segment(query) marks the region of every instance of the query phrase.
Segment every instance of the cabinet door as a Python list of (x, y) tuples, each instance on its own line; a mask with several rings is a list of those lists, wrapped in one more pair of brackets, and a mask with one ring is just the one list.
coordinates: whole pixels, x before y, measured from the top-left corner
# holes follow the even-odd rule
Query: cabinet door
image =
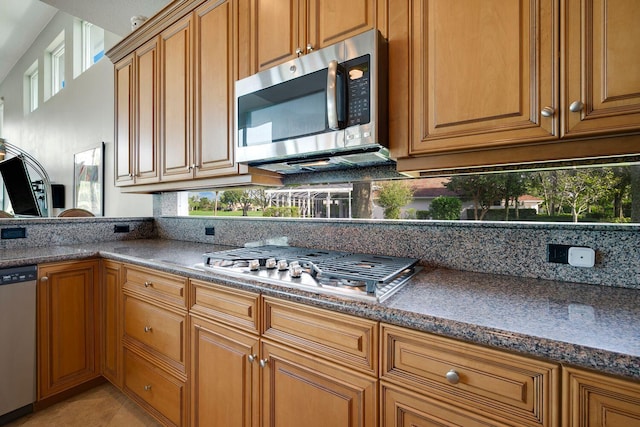
[(102, 314), (101, 323), (103, 345), (101, 361), (102, 371), (103, 376), (119, 388), (122, 388), (122, 324), (121, 320), (122, 316), (122, 265), (112, 261), (102, 260), (101, 301), (101, 310)]
[(99, 376), (99, 354), (97, 347), (99, 308), (97, 290), (99, 281), (98, 270), (98, 260), (55, 264), (47, 264), (39, 266), (38, 273), (39, 281), (37, 290), (38, 344), (38, 400), (45, 398), (83, 383)]
[(306, 42), (304, 49), (309, 45), (314, 49), (322, 48), (366, 31), (375, 27), (376, 9), (376, 0), (308, 0), (309, 7)]
[[(191, 321), (192, 346), (191, 381), (192, 386), (191, 411), (191, 425), (198, 426), (257, 427), (259, 423), (259, 401), (258, 364), (258, 337), (244, 333), (192, 316)], [(253, 362), (249, 360), (249, 355), (256, 355)]]
[(252, 61), (257, 72), (297, 57), (296, 48), (304, 49), (305, 35), (306, 30), (304, 24), (306, 14), (304, 0), (283, 0), (276, 2), (268, 0), (254, 0), (252, 8), (252, 31), (256, 31), (252, 39), (253, 54)]
[(409, 90), (413, 120), (409, 154), (459, 150), (512, 144), (517, 142), (556, 138), (558, 125), (557, 114), (543, 118), (541, 111), (543, 107), (557, 108), (556, 72), (557, 0), (527, 0), (515, 2), (511, 0), (415, 0), (410, 2), (411, 29), (409, 35), (411, 66)]
[[(376, 0), (352, 0), (348, 1), (336, 0), (286, 0), (275, 3), (265, 0), (255, 0), (252, 8), (254, 36), (252, 40), (254, 51), (252, 57), (255, 72), (263, 70), (318, 49), (338, 42), (376, 27), (377, 7)], [(380, 2), (380, 8), (386, 9), (386, 2)]]
[[(565, 85), (562, 102), (566, 117), (563, 124), (563, 134), (568, 135), (583, 135), (610, 132), (637, 131), (640, 127), (640, 42), (640, 2), (635, 1), (577, 0), (569, 0), (562, 3), (566, 7), (564, 17), (566, 21), (563, 34), (565, 38), (563, 62)], [(576, 103), (582, 103), (581, 109)]]
[(160, 41), (161, 63), (161, 86), (162, 134), (161, 138), (162, 156), (162, 164), (161, 177), (162, 181), (182, 180), (192, 178), (191, 125), (191, 55), (192, 44), (191, 37), (191, 16), (190, 14), (161, 33)]
[(158, 164), (158, 145), (157, 126), (159, 93), (158, 80), (158, 43), (156, 37), (136, 51), (135, 56), (136, 117), (135, 162), (134, 172), (136, 183), (142, 184), (159, 181)]
[(342, 368), (332, 363), (271, 343), (263, 341), (261, 345), (261, 357), (265, 367), (261, 369), (263, 426), (294, 427), (300, 426), (311, 427), (340, 426), (345, 427), (377, 426), (377, 379)]
[(195, 106), (194, 141), (195, 163), (195, 177), (203, 177), (237, 173), (238, 169), (234, 162), (234, 86), (237, 74), (236, 63), (237, 42), (234, 36), (238, 22), (237, 2), (230, 0), (221, 2), (217, 0), (209, 0), (194, 13), (194, 62), (195, 76), (194, 80)]
[(564, 419), (562, 425), (568, 427), (640, 427), (640, 386), (637, 382), (627, 381), (573, 368), (563, 368), (563, 406), (562, 411)]
[(134, 54), (131, 54), (115, 64), (115, 158), (115, 183), (117, 186), (133, 184), (133, 160), (134, 122), (133, 118), (134, 104), (134, 94), (133, 85), (134, 81), (133, 72), (133, 62)]

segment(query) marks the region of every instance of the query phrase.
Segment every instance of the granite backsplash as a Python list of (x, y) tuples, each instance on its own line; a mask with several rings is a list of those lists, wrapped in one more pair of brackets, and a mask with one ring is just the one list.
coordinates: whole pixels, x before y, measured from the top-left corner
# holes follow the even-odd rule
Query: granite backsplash
[[(289, 245), (314, 248), (418, 258), (426, 265), (460, 270), (640, 289), (640, 225), (592, 224), (557, 224), (485, 222), (390, 221), (257, 218), (234, 218), (158, 216), (154, 218), (82, 218), (14, 219), (0, 220), (0, 229), (21, 227), (26, 229), (26, 239), (0, 239), (0, 249), (68, 245), (106, 241), (157, 238), (235, 246), (241, 246), (249, 242), (285, 237)], [(590, 247), (596, 251), (596, 265), (591, 269), (547, 262), (547, 244), (558, 244)], [(115, 233), (115, 226), (129, 226), (129, 232)], [(216, 235), (205, 235), (206, 227), (213, 227)]]
[[(458, 221), (454, 222), (424, 221), (397, 221), (249, 218), (191, 218), (166, 216), (155, 218), (158, 236), (162, 238), (237, 246), (250, 242), (286, 236), (289, 245), (314, 248), (418, 258), (426, 265), (460, 270), (640, 289), (640, 226), (623, 224), (570, 224)], [(558, 244), (589, 247), (596, 251), (596, 262), (593, 269), (547, 262), (547, 244)], [(215, 236), (205, 235), (205, 227), (214, 227)]]

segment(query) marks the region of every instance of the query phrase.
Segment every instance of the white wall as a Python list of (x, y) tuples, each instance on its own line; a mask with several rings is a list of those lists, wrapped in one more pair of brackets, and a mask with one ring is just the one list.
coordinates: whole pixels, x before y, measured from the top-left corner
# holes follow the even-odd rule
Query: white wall
[[(74, 79), (72, 51), (74, 18), (63, 12), (58, 12), (11, 71), (5, 80), (0, 83), (0, 97), (4, 97), (4, 123), (2, 137), (31, 154), (44, 166), (53, 183), (65, 184), (66, 208), (73, 207), (73, 154), (99, 146), (101, 141), (105, 141), (105, 202), (104, 215), (116, 217), (131, 216), (153, 216), (152, 195), (122, 194), (114, 185), (114, 111), (113, 64), (105, 57)], [(44, 52), (51, 42), (64, 28), (65, 32), (65, 88), (44, 102)], [(33, 112), (25, 114), (23, 84), (24, 74), (37, 58), (39, 62), (39, 108)], [(111, 48), (121, 38), (105, 31), (105, 50)]]

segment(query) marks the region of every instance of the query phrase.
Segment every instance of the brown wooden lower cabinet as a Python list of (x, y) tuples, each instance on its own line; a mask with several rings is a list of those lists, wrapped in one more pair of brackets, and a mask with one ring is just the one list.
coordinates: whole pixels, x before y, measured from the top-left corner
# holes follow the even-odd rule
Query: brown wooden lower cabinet
[(124, 350), (123, 372), (124, 392), (165, 425), (172, 426), (188, 426), (188, 407), (189, 386), (188, 379), (189, 342), (188, 325), (188, 313), (186, 304), (187, 284), (188, 280), (183, 277), (123, 263), (122, 308), (122, 342)]
[(265, 366), (261, 370), (263, 426), (274, 427), (295, 427), (299, 426), (312, 427), (341, 426), (346, 427), (373, 427), (377, 425), (377, 379), (348, 369), (341, 366), (274, 343), (263, 341), (261, 345), (261, 361)]
[(107, 260), (101, 260), (102, 277), (101, 284), (101, 310), (102, 316), (100, 324), (102, 329), (102, 342), (101, 363), (102, 375), (118, 388), (122, 388), (122, 381), (123, 377), (122, 370), (122, 334), (123, 336), (122, 326), (123, 322), (121, 313), (122, 305), (122, 264)]
[(99, 320), (100, 316), (98, 292), (99, 274), (99, 260), (88, 260), (46, 264), (38, 265), (37, 306), (37, 335), (38, 343), (37, 370), (38, 374), (37, 399), (39, 401), (80, 385), (100, 376)]
[[(130, 265), (104, 261), (101, 296), (103, 375), (118, 385), (118, 369), (123, 391), (165, 425), (248, 427), (420, 427), (441, 426), (640, 427), (640, 383), (578, 369), (392, 325), (385, 324), (202, 281), (181, 278), (156, 271), (147, 272)], [(97, 260), (40, 266), (39, 302), (40, 354), (39, 398), (95, 377), (97, 368), (88, 363), (95, 338), (79, 333), (78, 317), (90, 328), (97, 312), (93, 274)], [(185, 299), (159, 297), (140, 283), (163, 283), (168, 281), (177, 285), (172, 287)], [(71, 353), (71, 360), (49, 366), (47, 362)], [(180, 289), (180, 283), (188, 284), (189, 292)], [(135, 283), (127, 283), (127, 270)], [(183, 306), (185, 300), (190, 302), (188, 312)], [(62, 348), (72, 338), (76, 341)]]
[(259, 341), (257, 336), (191, 315), (191, 340), (192, 344), (191, 361), (191, 425), (196, 426), (255, 427), (259, 426), (259, 388), (258, 363)]
[(563, 368), (563, 427), (640, 427), (640, 383), (606, 376), (601, 374), (574, 368)]

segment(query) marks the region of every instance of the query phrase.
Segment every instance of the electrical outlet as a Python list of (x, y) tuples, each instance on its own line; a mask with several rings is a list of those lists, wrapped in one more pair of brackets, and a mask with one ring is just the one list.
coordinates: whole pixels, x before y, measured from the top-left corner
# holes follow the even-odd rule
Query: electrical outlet
[(126, 233), (130, 232), (130, 226), (128, 225), (114, 225), (114, 233)]
[(547, 244), (547, 261), (553, 263), (569, 264), (569, 250), (572, 246), (568, 245), (552, 244)]
[(213, 227), (205, 227), (205, 235), (212, 236), (216, 235), (215, 234), (215, 228)]
[(11, 239), (26, 238), (26, 228), (22, 227), (17, 227), (13, 228), (3, 228), (0, 233), (2, 239)]

